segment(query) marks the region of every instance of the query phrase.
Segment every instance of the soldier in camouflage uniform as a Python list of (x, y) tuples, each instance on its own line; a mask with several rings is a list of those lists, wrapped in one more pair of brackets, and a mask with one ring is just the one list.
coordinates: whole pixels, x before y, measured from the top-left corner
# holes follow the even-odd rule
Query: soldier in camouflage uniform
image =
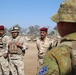
[(12, 36), (10, 37), (9, 48), (9, 53), (10, 67), (11, 71), (13, 75), (25, 75), (24, 72), (24, 67), (23, 56), (25, 52), (25, 50), (26, 50), (28, 46), (27, 47), (27, 43), (24, 36), (19, 36), (19, 28), (17, 27), (13, 27), (11, 31)]
[(9, 70), (8, 57), (8, 42), (9, 38), (6, 34), (5, 36), (5, 30), (3, 25), (0, 25), (0, 75), (9, 75)]
[(39, 61), (38, 70), (40, 68), (43, 63), (44, 56), (45, 56), (47, 51), (48, 51), (50, 46), (52, 42), (50, 39), (50, 38), (47, 37), (47, 31), (48, 29), (44, 27), (40, 29), (40, 36), (37, 40), (36, 43), (38, 51), (38, 63)]
[(68, 0), (62, 3), (61, 4), (57, 14), (52, 17), (51, 19), (57, 23), (58, 30), (60, 35), (63, 37), (59, 44), (55, 47), (53, 48), (48, 52), (47, 53), (44, 59), (44, 63), (43, 63), (42, 67), (39, 72), (39, 75), (76, 75), (76, 0)]

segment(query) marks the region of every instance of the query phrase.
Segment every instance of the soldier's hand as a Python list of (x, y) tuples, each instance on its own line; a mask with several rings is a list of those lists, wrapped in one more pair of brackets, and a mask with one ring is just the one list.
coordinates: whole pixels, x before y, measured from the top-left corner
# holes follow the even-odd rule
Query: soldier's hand
[(11, 44), (12, 46), (12, 42), (9, 42), (8, 45), (9, 48)]
[(22, 43), (18, 42), (16, 42), (16, 45), (20, 47), (22, 47)]
[(6, 53), (2, 55), (4, 56), (3, 57), (6, 59), (8, 56), (8, 54)]
[(12, 41), (11, 43), (10, 41), (8, 45), (12, 45)]

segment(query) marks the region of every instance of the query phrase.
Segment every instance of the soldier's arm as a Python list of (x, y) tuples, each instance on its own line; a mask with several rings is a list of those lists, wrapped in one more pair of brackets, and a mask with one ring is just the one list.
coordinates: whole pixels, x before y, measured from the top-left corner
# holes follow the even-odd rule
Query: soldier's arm
[(10, 41), (10, 37), (9, 36), (5, 36), (6, 45), (6, 49), (5, 53), (8, 53), (8, 46)]
[(36, 43), (37, 50), (39, 50), (38, 44)]
[(4, 58), (7, 58), (8, 56), (8, 48), (9, 38), (10, 40), (9, 36), (5, 36), (5, 40), (6, 46), (5, 53), (3, 55)]
[(43, 63), (42, 67), (39, 72), (39, 75), (59, 75), (59, 69), (55, 58), (51, 55), (49, 57), (49, 54), (47, 53), (44, 59), (44, 63)]
[(38, 51), (39, 49), (39, 40), (37, 38), (36, 45)]
[(26, 39), (25, 38), (24, 36), (23, 39), (22, 50), (25, 50), (29, 48), (27, 47), (29, 47)]

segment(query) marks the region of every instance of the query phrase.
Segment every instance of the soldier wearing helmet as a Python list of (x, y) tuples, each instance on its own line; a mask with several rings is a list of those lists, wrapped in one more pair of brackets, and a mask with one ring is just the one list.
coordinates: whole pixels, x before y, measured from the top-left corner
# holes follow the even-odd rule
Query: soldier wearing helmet
[(15, 38), (19, 35), (19, 28), (17, 27), (13, 27), (11, 30), (12, 37)]
[(0, 25), (0, 75), (9, 75), (9, 70), (8, 57), (8, 43), (9, 41), (8, 42), (9, 38), (6, 34), (5, 36), (5, 29), (3, 25)]
[(19, 30), (20, 31), (18, 27), (13, 27), (11, 30), (11, 35), (9, 45), (9, 53), (10, 67), (12, 75), (25, 75), (24, 72), (24, 68), (23, 55), (28, 46), (27, 47), (27, 43), (26, 40), (24, 36), (20, 36), (19, 34)]
[(59, 9), (57, 13), (57, 14), (54, 15), (51, 19), (55, 22), (57, 23), (58, 30), (60, 35), (63, 37), (59, 44), (58, 43), (57, 47), (52, 48), (49, 52), (48, 51), (44, 59), (43, 65), (39, 72), (39, 75), (76, 75), (76, 0), (68, 0), (62, 3), (61, 4)]

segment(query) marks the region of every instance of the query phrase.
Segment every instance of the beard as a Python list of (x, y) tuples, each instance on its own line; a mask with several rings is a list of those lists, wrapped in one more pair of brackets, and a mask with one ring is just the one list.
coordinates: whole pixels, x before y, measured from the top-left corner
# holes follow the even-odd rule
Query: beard
[(4, 36), (2, 35), (4, 34), (0, 33), (0, 37)]
[(42, 34), (41, 39), (42, 40), (44, 40), (46, 36), (43, 36)]
[(13, 35), (11, 36), (15, 39), (19, 34), (15, 35)]
[(18, 35), (15, 35), (17, 36), (11, 36), (15, 39)]

